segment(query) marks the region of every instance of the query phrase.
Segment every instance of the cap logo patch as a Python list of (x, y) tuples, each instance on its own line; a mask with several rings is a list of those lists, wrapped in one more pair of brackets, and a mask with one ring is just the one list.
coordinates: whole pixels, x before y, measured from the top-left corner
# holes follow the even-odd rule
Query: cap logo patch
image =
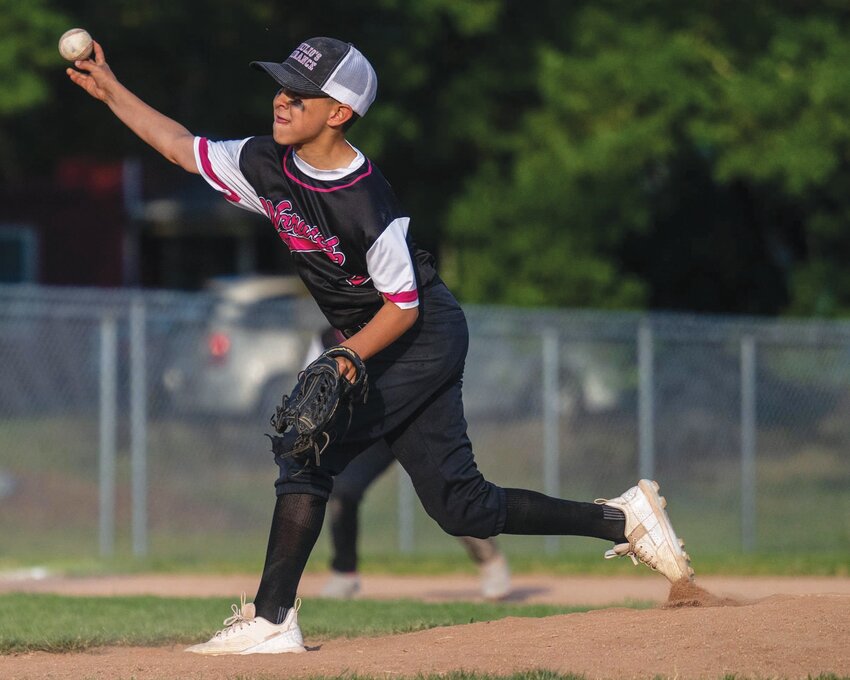
[(318, 61), (320, 61), (322, 57), (322, 53), (305, 42), (293, 51), (289, 58), (295, 60), (309, 70), (313, 71)]

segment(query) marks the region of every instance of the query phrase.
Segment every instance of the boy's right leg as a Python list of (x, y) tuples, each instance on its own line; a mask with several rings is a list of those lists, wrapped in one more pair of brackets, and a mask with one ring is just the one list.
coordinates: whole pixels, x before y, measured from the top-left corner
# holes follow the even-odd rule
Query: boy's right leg
[(593, 504), (552, 498), (534, 491), (499, 487), (486, 480), (477, 467), (463, 414), (461, 385), (459, 381), (445, 386), (409, 421), (393, 435), (390, 441), (393, 451), (412, 479), (416, 492), (426, 511), (448, 534), (486, 538), (500, 534), (580, 535), (601, 538), (619, 544), (624, 539), (625, 518), (621, 510)]
[(574, 535), (594, 537), (613, 542), (614, 548), (606, 556), (628, 555), (660, 571), (672, 582), (692, 576), (689, 560), (673, 530), (656, 486), (646, 479), (617, 498), (590, 503), (553, 498), (531, 490), (498, 487), (484, 479), (476, 465), (463, 416), (460, 381), (440, 391), (409, 421), (395, 433), (391, 442), (394, 452), (410, 475), (423, 506), (445, 531), (456, 536), (467, 535), (483, 538), (501, 533), (527, 535)]
[(690, 558), (684, 550), (684, 541), (678, 538), (664, 508), (666, 507), (666, 499), (658, 494), (659, 484), (655, 481), (644, 479), (615, 499), (598, 499), (594, 502), (605, 507), (620, 509), (625, 515), (625, 540), (617, 544), (605, 554), (606, 559), (628, 555), (635, 564), (642, 562), (664, 574), (671, 582), (693, 578), (694, 572), (690, 565)]
[(648, 480), (640, 480), (638, 484), (614, 499), (597, 499), (593, 504), (555, 499), (536, 492), (522, 489), (505, 489), (507, 506), (506, 520), (503, 533), (548, 535), (559, 534), (559, 527), (568, 526), (570, 535), (591, 536), (613, 541), (615, 546), (604, 554), (606, 558), (629, 555), (636, 565), (641, 562), (662, 573), (672, 582), (694, 577), (688, 555), (683, 551), (684, 544), (676, 535), (665, 510), (666, 500), (658, 494), (658, 483)]

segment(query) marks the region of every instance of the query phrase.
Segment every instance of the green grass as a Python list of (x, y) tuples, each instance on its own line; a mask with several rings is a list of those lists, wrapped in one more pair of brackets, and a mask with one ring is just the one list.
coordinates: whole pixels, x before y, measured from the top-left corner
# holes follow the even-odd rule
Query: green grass
[[(0, 501), (0, 571), (40, 564), (55, 572), (86, 574), (109, 572), (184, 571), (259, 573), (266, 545), (276, 469), (263, 450), (252, 450), (256, 431), (216, 424), (203, 429), (182, 421), (151, 422), (149, 471), (149, 558), (133, 558), (130, 534), (129, 453), (122, 449), (118, 455), (115, 558), (98, 560), (97, 422), (93, 419), (46, 417), (0, 421), (0, 471), (15, 483), (16, 492)], [(739, 464), (734, 456), (694, 460), (667, 469), (661, 480), (677, 532), (685, 538), (697, 574), (850, 576), (850, 459), (837, 447), (834, 428), (845, 426), (840, 417), (821, 435), (792, 448), (784, 438), (784, 430), (760, 432), (755, 553), (741, 552)], [(360, 544), (363, 571), (406, 574), (475, 573), (458, 542), (444, 534), (414, 501), (414, 555), (394, 553), (398, 540), (398, 474), (390, 471), (370, 491), (362, 507)], [(564, 496), (590, 500), (605, 490), (617, 492), (633, 481), (610, 478), (617, 470), (633, 468), (632, 452), (617, 429), (589, 427), (573, 434), (585, 438), (564, 449)], [(606, 546), (590, 539), (563, 537), (555, 554), (547, 553), (543, 537), (503, 536), (498, 538), (516, 573), (623, 575), (649, 574), (624, 560), (606, 561), (599, 558)], [(478, 435), (482, 469), (498, 484), (539, 488), (538, 422), (530, 421), (482, 428)], [(326, 569), (329, 548), (326, 530), (307, 568), (313, 571)], [(625, 456), (618, 464), (598, 463), (615, 455)]]
[[(75, 652), (106, 645), (149, 646), (191, 643), (206, 639), (218, 626), (214, 622), (221, 620), (227, 613), (230, 601), (219, 598), (182, 599), (147, 597), (121, 597), (103, 598), (13, 594), (0, 596), (0, 654), (23, 653), (36, 651)], [(435, 627), (493, 620), (507, 616), (537, 617), (588, 610), (579, 608), (493, 603), (456, 603), (430, 604), (407, 600), (387, 601), (314, 601), (300, 612), (299, 621), (306, 636), (312, 641), (341, 637), (354, 637), (411, 632)], [(585, 676), (539, 669), (509, 674), (494, 674), (458, 671), (442, 675), (418, 674), (407, 676), (408, 680), (585, 680)], [(270, 680), (274, 676), (253, 674), (233, 676), (242, 680)], [(848, 676), (821, 674), (808, 680), (850, 680)], [(352, 674), (343, 676), (348, 680), (378, 680), (374, 676)], [(741, 675), (718, 676), (718, 680), (748, 680)], [(331, 680), (331, 676), (316, 675), (310, 680)]]
[[(173, 556), (163, 555), (144, 558), (135, 558), (127, 547), (115, 557), (107, 559), (52, 556), (43, 560), (35, 555), (0, 555), (0, 573), (35, 566), (45, 567), (51, 572), (73, 576), (91, 576), (103, 574), (163, 573), (260, 574), (265, 545), (258, 539), (239, 548), (212, 555), (206, 552)], [(702, 554), (693, 550), (693, 565), (698, 575), (771, 576), (850, 576), (850, 551), (807, 553)], [(621, 576), (658, 577), (647, 568), (635, 568), (628, 559), (603, 560), (600, 551), (551, 554), (516, 552), (505, 545), (514, 574)], [(369, 574), (415, 575), (476, 574), (476, 567), (463, 552), (430, 554), (367, 553), (361, 556), (360, 571)], [(328, 552), (325, 546), (319, 545), (307, 565), (307, 572), (317, 573), (328, 569)]]
[[(75, 597), (35, 594), (0, 594), (0, 654), (40, 651), (62, 652), (77, 651), (104, 645), (128, 645), (151, 646), (171, 644), (188, 644), (208, 639), (230, 612), (231, 600), (219, 598), (97, 597)], [(572, 607), (499, 603), (424, 603), (410, 600), (378, 601), (361, 600), (340, 602), (315, 599), (299, 613), (299, 622), (306, 637), (312, 640), (405, 633), (436, 627), (494, 620), (508, 616), (539, 617), (589, 610), (589, 607)], [(646, 606), (638, 603), (630, 605), (636, 608)]]

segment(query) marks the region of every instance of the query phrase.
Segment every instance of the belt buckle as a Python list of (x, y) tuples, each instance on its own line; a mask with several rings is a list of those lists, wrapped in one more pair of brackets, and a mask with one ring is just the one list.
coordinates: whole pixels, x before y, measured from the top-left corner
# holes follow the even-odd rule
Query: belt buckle
[(341, 330), (342, 334), (348, 339), (361, 330), (370, 322), (367, 320), (358, 325), (354, 327), (349, 329), (345, 329)]

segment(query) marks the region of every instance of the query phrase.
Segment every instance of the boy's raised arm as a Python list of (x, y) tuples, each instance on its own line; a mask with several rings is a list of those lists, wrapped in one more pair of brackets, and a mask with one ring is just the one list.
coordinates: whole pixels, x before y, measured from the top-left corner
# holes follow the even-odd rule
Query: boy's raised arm
[(68, 68), (67, 73), (71, 81), (78, 85), (93, 97), (106, 103), (117, 117), (144, 141), (154, 148), (168, 160), (178, 165), (189, 172), (198, 174), (194, 151), (194, 135), (178, 122), (166, 116), (149, 106), (119, 82), (106, 62), (103, 50), (99, 43), (94, 42), (93, 58), (75, 62), (76, 69)]

